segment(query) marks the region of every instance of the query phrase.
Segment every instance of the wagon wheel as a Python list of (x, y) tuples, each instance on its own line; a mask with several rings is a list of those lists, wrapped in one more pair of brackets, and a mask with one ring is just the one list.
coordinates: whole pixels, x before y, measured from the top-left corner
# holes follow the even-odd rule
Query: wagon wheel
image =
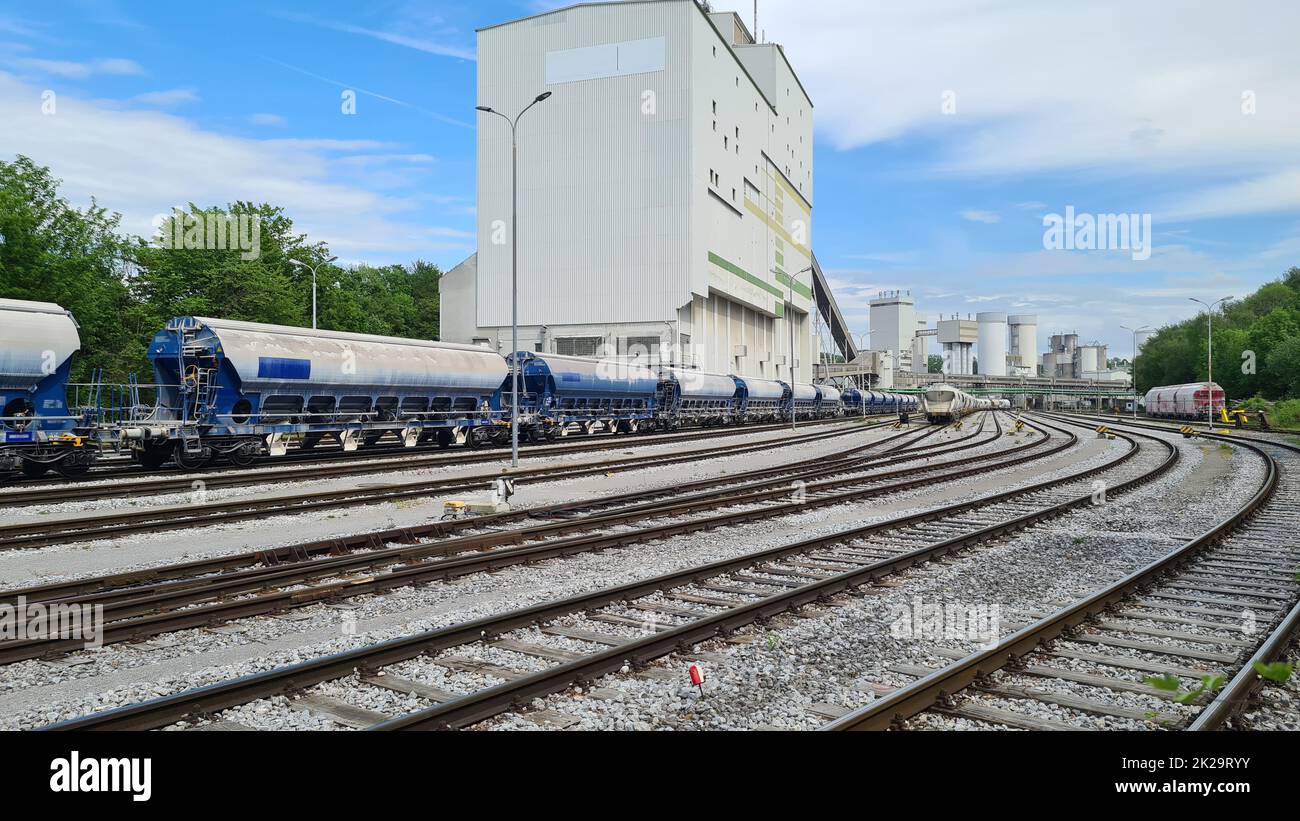
[(64, 478), (71, 479), (81, 478), (89, 472), (92, 462), (92, 457), (89, 452), (82, 450), (69, 452), (70, 453), (54, 465), (55, 471)]
[(176, 443), (174, 458), (180, 468), (187, 470), (195, 470), (207, 466), (212, 460), (214, 455), (210, 447), (204, 446), (199, 453), (192, 454), (185, 452), (184, 443)]
[(234, 465), (238, 467), (248, 467), (253, 464), (258, 455), (257, 448), (255, 444), (251, 442), (245, 442), (236, 448), (225, 454), (226, 458)]

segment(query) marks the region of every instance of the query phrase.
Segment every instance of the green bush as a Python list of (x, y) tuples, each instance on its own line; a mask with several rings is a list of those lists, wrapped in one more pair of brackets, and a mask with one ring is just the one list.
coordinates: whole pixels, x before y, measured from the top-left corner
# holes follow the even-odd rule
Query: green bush
[(1300, 426), (1300, 399), (1292, 399), (1276, 402), (1273, 412), (1270, 416), (1270, 420), (1275, 426), (1293, 428)]

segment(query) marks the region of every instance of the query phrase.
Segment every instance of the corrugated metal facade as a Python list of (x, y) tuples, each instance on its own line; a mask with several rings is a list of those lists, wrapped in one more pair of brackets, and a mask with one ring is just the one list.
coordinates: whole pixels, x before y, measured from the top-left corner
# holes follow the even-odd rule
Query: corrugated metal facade
[[(625, 9), (606, 6), (575, 8), (481, 31), (478, 43), (478, 102), (513, 116), (544, 90), (554, 95), (524, 116), (519, 125), (519, 292), (521, 324), (579, 324), (674, 319), (690, 288), (688, 228), (691, 179), (689, 116), (689, 19), (680, 3), (629, 3)], [(510, 128), (501, 118), (480, 113), (478, 135), (478, 325), (499, 326), (510, 324)], [(546, 52), (663, 36), (665, 69), (658, 72), (545, 85)]]
[[(513, 116), (544, 90), (554, 95), (524, 116), (519, 125), (519, 299), (520, 347), (553, 351), (556, 339), (578, 334), (600, 335), (611, 352), (622, 337), (664, 333), (665, 346), (690, 341), (679, 361), (716, 371), (787, 380), (790, 360), (800, 361), (799, 379), (808, 379), (815, 355), (806, 314), (811, 308), (811, 274), (790, 278), (811, 262), (812, 106), (775, 44), (746, 44), (743, 22), (716, 14), (711, 22), (691, 0), (642, 1), (578, 6), (481, 30), (478, 45), (478, 103)], [(480, 329), (506, 329), (491, 334), (499, 347), (510, 340), (510, 127), (494, 114), (478, 115), (478, 254), (474, 309)], [(792, 298), (797, 352), (792, 358), (785, 314)]]

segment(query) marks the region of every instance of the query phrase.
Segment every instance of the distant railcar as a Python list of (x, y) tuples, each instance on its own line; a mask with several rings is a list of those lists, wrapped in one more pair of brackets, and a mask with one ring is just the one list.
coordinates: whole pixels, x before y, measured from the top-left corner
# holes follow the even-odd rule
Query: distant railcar
[(34, 479), (52, 470), (67, 478), (81, 476), (91, 467), (96, 451), (92, 444), (97, 432), (90, 427), (91, 419), (69, 406), (68, 391), (73, 357), (80, 347), (79, 329), (71, 313), (54, 303), (0, 299), (0, 469), (18, 469)]
[(714, 426), (743, 422), (742, 400), (746, 391), (736, 377), (676, 367), (661, 367), (656, 412), (662, 429), (673, 429), (685, 425)]
[(949, 384), (937, 384), (928, 387), (923, 395), (923, 407), (927, 420), (933, 423), (945, 424), (958, 420), (976, 408), (978, 404), (974, 397)]
[(174, 318), (154, 338), (148, 350), (157, 382), (157, 403), (151, 414), (128, 432), (136, 460), (154, 468), (171, 457), (184, 468), (199, 467), (220, 456), (242, 466), (261, 454), (282, 455), (291, 436), (308, 449), (327, 437), (337, 440), (346, 452), (376, 442), (387, 432), (397, 433), (405, 446), (431, 441), (476, 445), (503, 438), (498, 393), (507, 372), (505, 360), (493, 351), (475, 346), (185, 316)]
[(798, 419), (811, 419), (816, 418), (818, 408), (819, 394), (816, 387), (810, 384), (796, 383), (784, 383), (789, 390), (791, 398), (787, 412), (787, 419), (791, 412)]
[(817, 390), (818, 394), (816, 415), (820, 418), (833, 418), (843, 415), (842, 393), (839, 389), (831, 385), (823, 384), (814, 386)]
[[(660, 376), (655, 370), (635, 363), (526, 351), (512, 354), (511, 360), (520, 362), (522, 379), (520, 405), (521, 431), (533, 440), (552, 439), (573, 433), (594, 433), (599, 431), (632, 433), (650, 429), (656, 425), (656, 406), (661, 384)], [(502, 386), (501, 407), (509, 408), (511, 387), (508, 378)]]
[(1217, 418), (1225, 405), (1226, 396), (1224, 390), (1216, 383), (1201, 382), (1151, 388), (1145, 395), (1146, 413), (1150, 416), (1163, 418), (1206, 419), (1212, 415)]
[(789, 388), (784, 382), (748, 377), (732, 376), (738, 387), (739, 413), (743, 422), (775, 422), (788, 416), (787, 407), (790, 400)]

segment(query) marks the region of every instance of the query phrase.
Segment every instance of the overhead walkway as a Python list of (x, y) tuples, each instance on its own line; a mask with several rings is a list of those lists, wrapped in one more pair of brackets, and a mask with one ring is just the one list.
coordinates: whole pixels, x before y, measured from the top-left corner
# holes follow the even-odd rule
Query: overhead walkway
[(851, 332), (846, 323), (818, 261), (814, 253), (811, 262), (812, 266), (814, 299), (819, 313), (829, 329), (834, 343), (846, 362), (852, 362), (856, 357), (858, 352)]

